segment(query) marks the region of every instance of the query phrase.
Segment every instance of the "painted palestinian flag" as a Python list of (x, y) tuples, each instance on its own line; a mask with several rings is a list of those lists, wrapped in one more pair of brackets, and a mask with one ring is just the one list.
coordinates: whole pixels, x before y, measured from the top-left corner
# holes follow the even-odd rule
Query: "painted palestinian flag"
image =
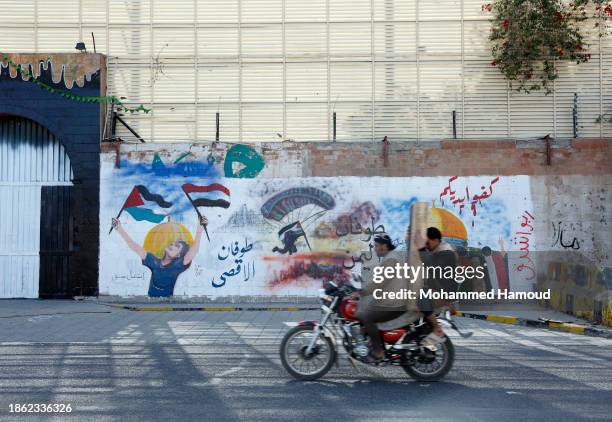
[(203, 186), (199, 186), (191, 184), (186, 184), (182, 185), (182, 189), (196, 209), (199, 207), (215, 207), (228, 208), (230, 205), (230, 192), (228, 188), (218, 183), (214, 183), (212, 184)]
[(152, 194), (144, 185), (139, 185), (134, 187), (124, 204), (122, 209), (129, 213), (136, 221), (147, 221), (155, 223), (161, 223), (167, 216), (167, 214), (162, 212), (156, 212), (155, 208), (170, 208), (173, 204), (166, 201), (160, 194)]

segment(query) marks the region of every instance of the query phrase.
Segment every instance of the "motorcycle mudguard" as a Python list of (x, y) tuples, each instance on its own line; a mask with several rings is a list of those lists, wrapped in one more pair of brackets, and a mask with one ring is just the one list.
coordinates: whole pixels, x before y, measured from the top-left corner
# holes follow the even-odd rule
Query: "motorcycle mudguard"
[[(331, 340), (335, 348), (337, 344), (336, 339), (332, 331), (326, 327), (323, 327), (323, 335)], [(319, 325), (318, 321), (314, 320), (309, 320), (311, 321), (300, 321), (297, 325), (299, 326), (314, 327)]]

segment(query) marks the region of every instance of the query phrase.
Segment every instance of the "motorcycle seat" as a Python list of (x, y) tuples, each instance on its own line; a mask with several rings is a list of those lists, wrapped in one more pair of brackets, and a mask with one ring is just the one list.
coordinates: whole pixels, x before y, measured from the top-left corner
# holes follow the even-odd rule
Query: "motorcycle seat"
[(415, 322), (423, 315), (419, 312), (413, 311), (407, 311), (395, 319), (377, 324), (379, 330), (386, 331), (402, 328)]

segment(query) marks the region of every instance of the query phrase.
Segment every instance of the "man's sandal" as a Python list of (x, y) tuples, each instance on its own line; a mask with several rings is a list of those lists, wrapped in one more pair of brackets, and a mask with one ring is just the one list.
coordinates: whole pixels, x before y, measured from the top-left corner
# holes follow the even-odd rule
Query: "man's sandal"
[(432, 351), (436, 351), (439, 345), (445, 342), (446, 340), (446, 336), (439, 336), (432, 332), (422, 340), (421, 345), (431, 350)]
[(362, 362), (369, 364), (377, 364), (383, 361), (384, 359), (384, 354), (383, 356), (379, 358), (375, 356), (371, 353), (370, 352), (367, 356), (362, 359)]

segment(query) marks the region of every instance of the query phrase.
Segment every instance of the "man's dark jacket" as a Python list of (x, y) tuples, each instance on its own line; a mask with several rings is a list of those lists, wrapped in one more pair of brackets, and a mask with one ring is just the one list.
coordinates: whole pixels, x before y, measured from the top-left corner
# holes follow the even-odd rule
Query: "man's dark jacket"
[[(426, 278), (424, 285), (425, 289), (442, 290), (449, 292), (457, 291), (458, 285), (453, 278), (445, 278), (444, 275), (446, 267), (452, 267), (454, 274), (454, 270), (458, 264), (458, 256), (450, 244), (445, 242), (441, 242), (436, 249), (430, 252), (425, 248), (419, 249), (420, 256), (426, 270), (430, 267), (429, 272), (430, 277)], [(441, 267), (434, 271), (433, 268)]]

